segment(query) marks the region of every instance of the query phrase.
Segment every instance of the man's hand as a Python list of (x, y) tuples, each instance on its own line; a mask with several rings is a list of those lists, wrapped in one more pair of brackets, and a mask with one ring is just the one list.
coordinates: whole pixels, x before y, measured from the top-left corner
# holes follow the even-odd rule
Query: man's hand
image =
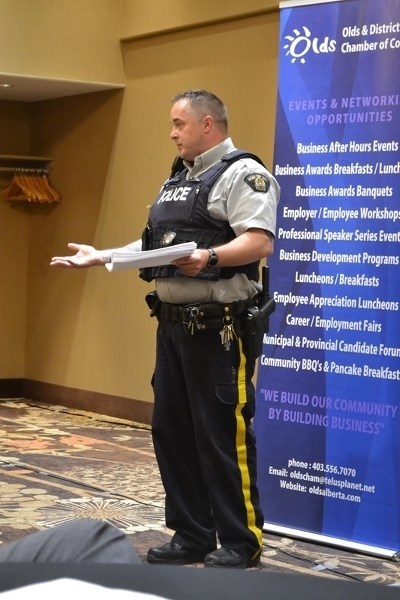
[[(217, 267), (231, 267), (245, 265), (262, 259), (272, 254), (274, 243), (273, 235), (263, 229), (251, 228), (225, 245), (213, 247), (219, 258)], [(205, 249), (196, 249), (190, 256), (181, 258), (173, 262), (182, 272), (185, 275), (195, 277), (199, 272), (208, 268), (209, 252)]]
[(209, 255), (208, 251), (203, 249), (195, 249), (191, 255), (175, 260), (172, 264), (176, 265), (182, 272), (185, 276), (195, 277), (202, 270), (206, 269)]
[(76, 251), (76, 254), (72, 256), (65, 256), (61, 257), (57, 256), (52, 258), (50, 262), (50, 266), (53, 266), (65, 268), (85, 268), (97, 265), (104, 265), (107, 261), (105, 255), (103, 253), (92, 246), (81, 244), (69, 243), (68, 248), (73, 251)]

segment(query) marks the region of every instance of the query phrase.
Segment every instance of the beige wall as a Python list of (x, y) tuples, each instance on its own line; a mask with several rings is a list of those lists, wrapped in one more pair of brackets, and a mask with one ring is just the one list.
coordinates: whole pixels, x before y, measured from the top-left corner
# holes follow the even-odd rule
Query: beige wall
[[(169, 98), (177, 91), (191, 87), (207, 87), (219, 94), (228, 105), (232, 134), (236, 145), (258, 152), (269, 166), (272, 162), (277, 64), (278, 12), (267, 13), (212, 25), (204, 25), (126, 42), (121, 47), (127, 88), (123, 91), (100, 93), (35, 103), (31, 109), (31, 152), (53, 156), (52, 184), (62, 193), (62, 204), (50, 209), (18, 212), (8, 204), (2, 207), (4, 223), (20, 220), (13, 230), (25, 229), (19, 266), (22, 272), (26, 263), (26, 304), (20, 308), (21, 324), (26, 317), (26, 363), (11, 359), (0, 365), (0, 377), (24, 377), (37, 381), (151, 402), (150, 378), (153, 370), (155, 321), (148, 316), (143, 297), (152, 286), (142, 282), (135, 271), (110, 275), (103, 267), (85, 271), (58, 271), (47, 267), (50, 256), (66, 252), (67, 241), (93, 243), (99, 247), (113, 247), (139, 237), (146, 220), (147, 208), (167, 174), (175, 150), (169, 138)], [(4, 249), (9, 261), (20, 240), (16, 239)], [(11, 302), (16, 288), (7, 284), (6, 302)], [(132, 8), (146, 3), (122, 2)], [(180, 1), (171, 1), (179, 15)]]
[(123, 80), (123, 66), (118, 35), (120, 20), (120, 0), (0, 0), (0, 72), (56, 78), (119, 83)]
[[(0, 202), (0, 275), (1, 279), (0, 308), (0, 378), (13, 378), (23, 376), (25, 368), (26, 314), (27, 298), (27, 266), (29, 219), (29, 214), (18, 206), (4, 202)], [(13, 102), (0, 102), (0, 153), (29, 155), (31, 128), (31, 113), (29, 105)], [(6, 188), (9, 183), (9, 173), (0, 172), (0, 189)]]
[(153, 35), (158, 33), (200, 26), (205, 23), (225, 22), (252, 15), (278, 10), (279, 0), (229, 0), (192, 0), (188, 2), (184, 0), (167, 0), (163, 2), (156, 0), (122, 0), (120, 26), (120, 36), (123, 41), (143, 36)]

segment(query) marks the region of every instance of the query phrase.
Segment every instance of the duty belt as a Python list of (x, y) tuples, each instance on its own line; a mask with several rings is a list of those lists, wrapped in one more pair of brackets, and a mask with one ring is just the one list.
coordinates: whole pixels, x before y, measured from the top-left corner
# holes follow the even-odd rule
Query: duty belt
[(151, 316), (181, 324), (190, 335), (213, 329), (221, 329), (221, 340), (224, 346), (228, 346), (236, 334), (233, 328), (234, 323), (238, 323), (238, 319), (249, 306), (254, 306), (254, 300), (226, 303), (211, 302), (205, 303), (196, 303), (184, 305), (161, 302), (154, 292), (146, 295), (146, 300), (151, 310)]
[(221, 304), (216, 302), (204, 303), (198, 303), (186, 305), (178, 305), (161, 302), (160, 308), (158, 312), (159, 317), (173, 322), (177, 322), (185, 326), (190, 330), (191, 329), (202, 331), (209, 329), (221, 327), (221, 321), (228, 318), (232, 319), (245, 310), (245, 303), (241, 302), (225, 304)]

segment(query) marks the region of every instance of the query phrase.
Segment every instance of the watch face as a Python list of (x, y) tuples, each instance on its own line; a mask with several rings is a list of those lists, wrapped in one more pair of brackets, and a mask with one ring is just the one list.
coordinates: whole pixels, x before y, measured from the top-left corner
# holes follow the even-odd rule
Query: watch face
[(208, 265), (211, 266), (216, 266), (219, 260), (217, 255), (214, 250), (208, 250), (210, 255), (208, 261)]

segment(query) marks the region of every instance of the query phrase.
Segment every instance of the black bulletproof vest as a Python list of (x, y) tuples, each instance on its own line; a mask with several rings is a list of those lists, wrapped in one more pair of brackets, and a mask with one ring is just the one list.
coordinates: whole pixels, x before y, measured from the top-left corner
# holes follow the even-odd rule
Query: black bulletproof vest
[[(221, 161), (196, 178), (186, 180), (187, 168), (174, 174), (166, 181), (150, 210), (147, 224), (142, 236), (142, 250), (156, 249), (169, 245), (192, 241), (196, 242), (198, 248), (207, 248), (224, 244), (235, 238), (235, 234), (227, 221), (217, 220), (210, 215), (207, 208), (208, 198), (211, 188), (224, 171), (236, 161), (242, 158), (252, 158), (263, 165), (262, 161), (255, 155), (242, 150), (236, 150), (222, 157)], [(235, 273), (245, 273), (249, 279), (258, 280), (259, 261), (250, 264), (236, 267), (215, 267), (198, 274), (198, 278), (211, 280), (226, 279), (233, 277)], [(155, 278), (182, 276), (181, 270), (172, 265), (140, 269), (140, 277), (148, 282)]]

